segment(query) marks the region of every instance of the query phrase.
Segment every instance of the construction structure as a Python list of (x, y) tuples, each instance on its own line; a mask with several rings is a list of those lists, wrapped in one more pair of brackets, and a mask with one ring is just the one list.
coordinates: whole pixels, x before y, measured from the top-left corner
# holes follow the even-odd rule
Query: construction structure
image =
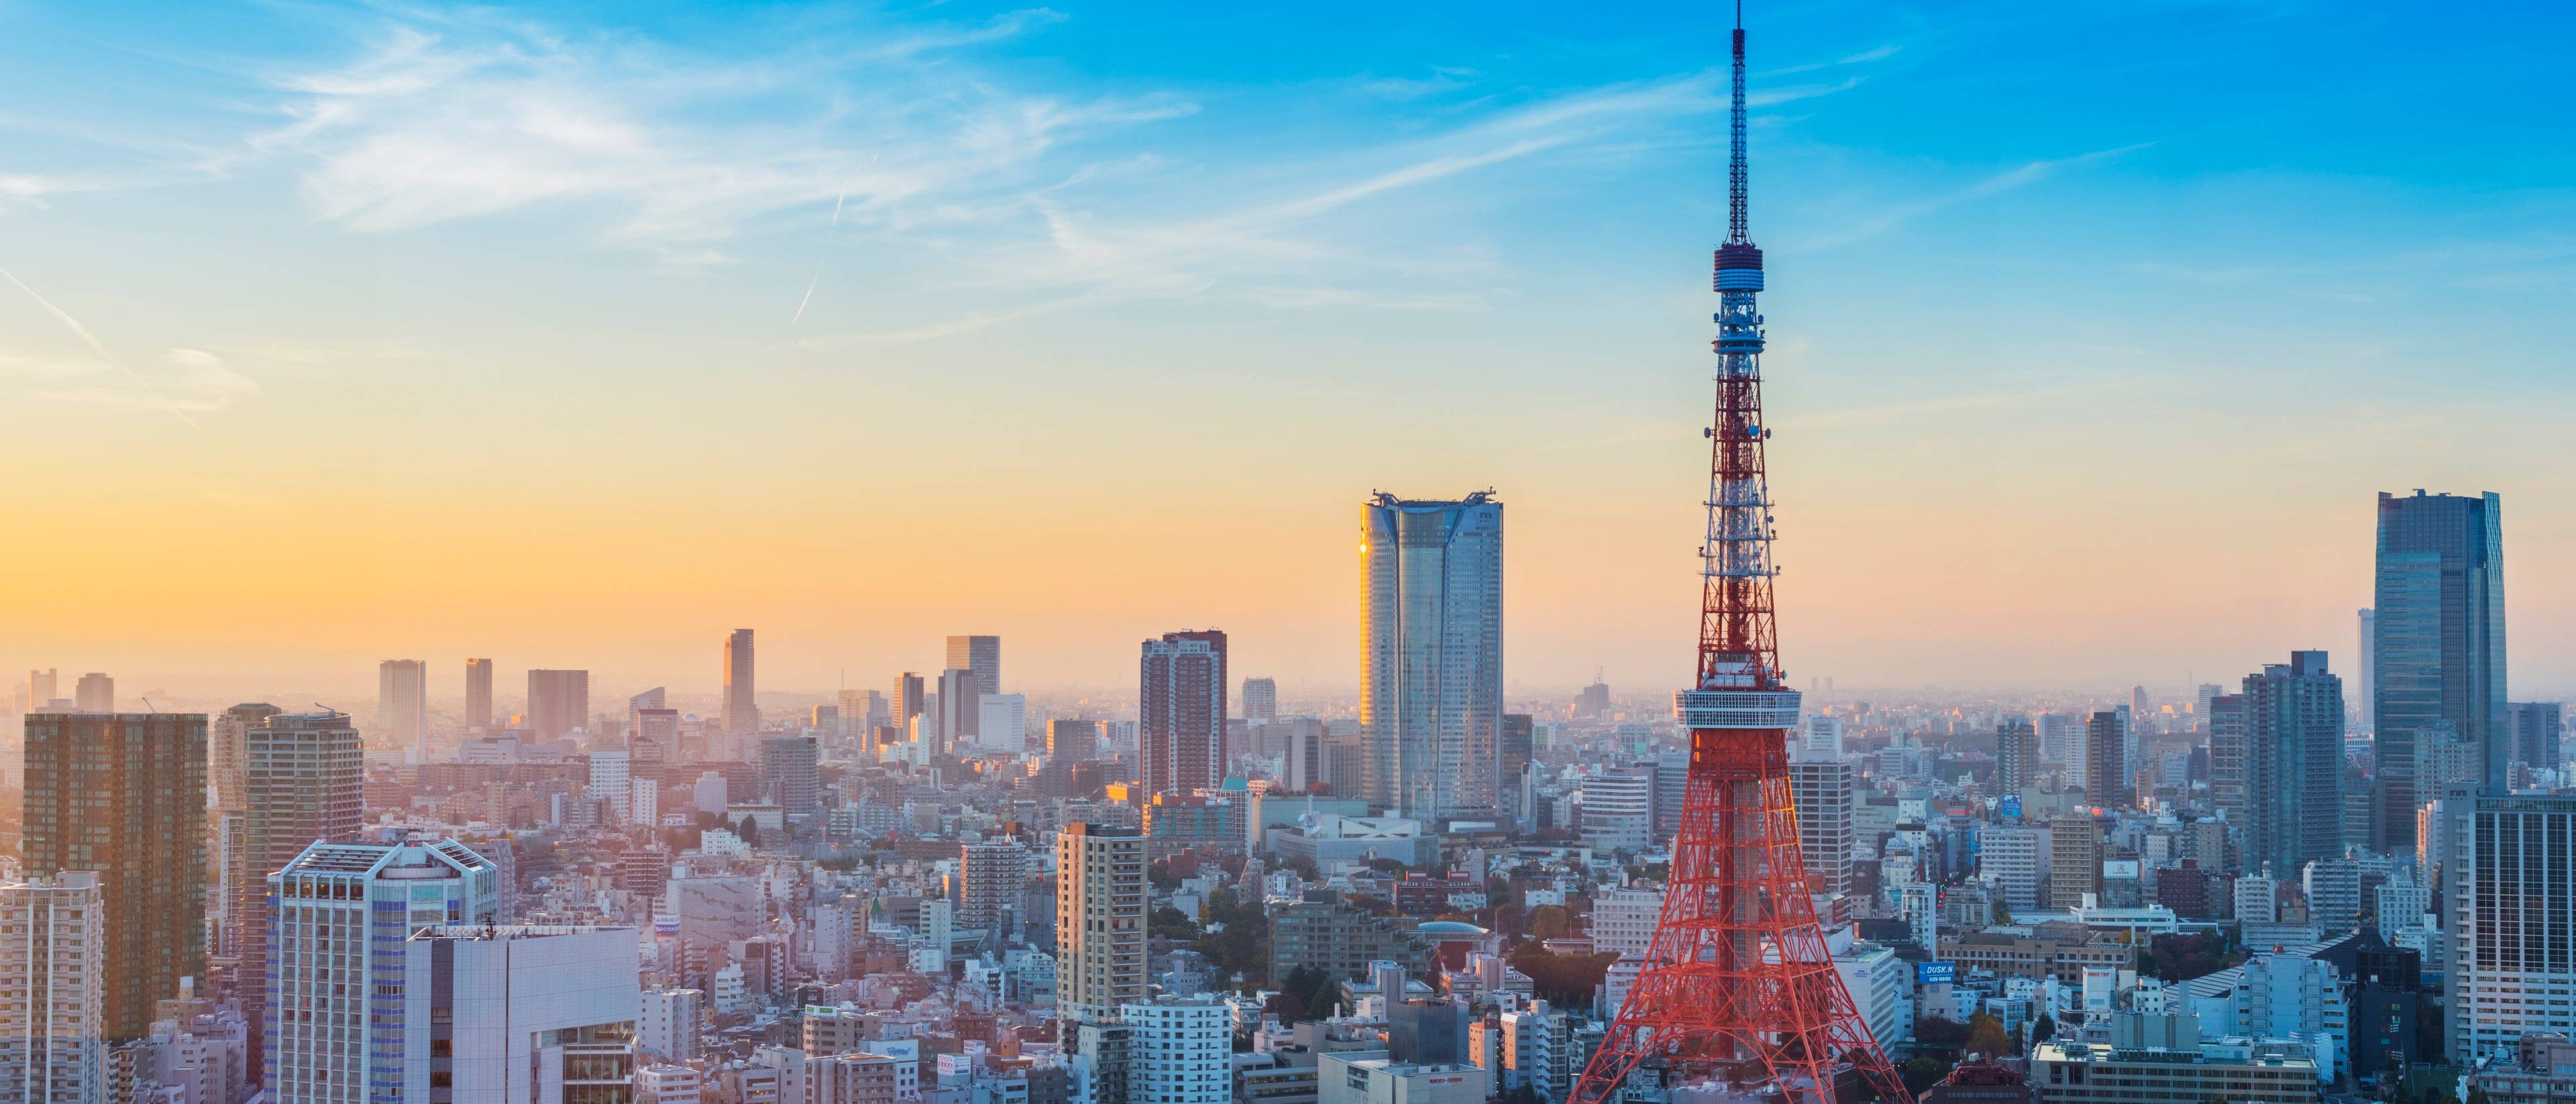
[(1748, 237), (1744, 33), (1739, 11), (1733, 42), (1729, 235), (1715, 257), (1717, 388), (1703, 564), (1704, 596), (1695, 683), (1677, 695), (1676, 711), (1690, 739), (1684, 806), (1673, 847), (1669, 888), (1643, 967), (1567, 1104), (1608, 1104), (1635, 1079), (1666, 1090), (1695, 1085), (1721, 1098), (1815, 1104), (1872, 1099), (1912, 1103), (1840, 979), (1810, 896), (1793, 803), (1787, 735), (1800, 719), (1800, 696), (1782, 677), (1774, 626), (1771, 500), (1768, 496), (1760, 389), (1762, 254)]

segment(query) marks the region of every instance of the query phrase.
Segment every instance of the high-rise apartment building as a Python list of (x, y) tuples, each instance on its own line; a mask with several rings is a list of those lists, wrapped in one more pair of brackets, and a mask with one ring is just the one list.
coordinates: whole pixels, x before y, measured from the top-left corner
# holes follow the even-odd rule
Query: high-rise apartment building
[[(396, 1101), (527, 1101), (536, 1104), (596, 1104), (624, 1101), (633, 1075), (640, 996), (635, 960), (636, 930), (622, 927), (451, 924), (415, 927), (403, 942), (400, 975), (376, 974), (378, 996), (395, 980), (400, 1032), (383, 1032), (372, 1001), (368, 1018), (375, 1041), (397, 1043), (398, 1060), (373, 1049), (367, 1085), (400, 1085), (401, 1092), (372, 1097)], [(416, 915), (420, 897), (406, 901)], [(350, 967), (322, 964), (324, 972)]]
[(1133, 1034), (1128, 1099), (1166, 1104), (1228, 1104), (1231, 1100), (1231, 1009), (1212, 994), (1185, 998), (1164, 994), (1150, 1001), (1124, 1004), (1122, 1017)]
[(1268, 720), (1277, 716), (1277, 695), (1275, 679), (1267, 677), (1247, 677), (1242, 682), (1242, 716), (1249, 721)]
[(2051, 855), (2046, 852), (2047, 833), (2045, 829), (2029, 825), (1997, 825), (1978, 830), (1978, 867), (1980, 879), (1997, 885), (2011, 909), (2022, 911), (2035, 910), (2041, 906), (2041, 892)]
[(2039, 755), (2037, 730), (2029, 719), (2017, 717), (2002, 720), (1996, 727), (1998, 770), (1996, 789), (1997, 795), (2017, 795), (2033, 787)]
[(1121, 1006), (1144, 999), (1146, 975), (1146, 849), (1142, 830), (1078, 822), (1065, 826), (1057, 836), (1057, 915), (1056, 920), (1058, 1001), (1068, 1022), (1112, 1018)]
[(2396, 851), (2414, 847), (2416, 807), (2425, 796), (2412, 772), (2417, 741), (2445, 729), (2479, 746), (2483, 786), (2500, 789), (2504, 785), (2509, 752), (2503, 731), (2507, 677), (2504, 591), (2501, 562), (2500, 498), (2492, 492), (2480, 496), (2428, 495), (2419, 489), (2412, 496), (2379, 495), (2372, 631), (2374, 763), (2382, 845)]
[(628, 752), (601, 750), (590, 754), (587, 765), (588, 771), (587, 797), (605, 802), (611, 816), (622, 823), (629, 818), (632, 790), (632, 763)]
[(2092, 806), (2105, 809), (2123, 808), (2136, 803), (2127, 764), (2126, 746), (2129, 727), (2123, 714), (2116, 710), (2100, 710), (2092, 713), (2085, 732), (2085, 797)]
[(585, 670), (553, 669), (530, 669), (527, 674), (527, 722), (539, 740), (553, 740), (579, 729), (586, 729), (589, 722), (589, 673)]
[(0, 1099), (21, 1104), (103, 1104), (108, 1098), (109, 1081), (104, 1016), (106, 932), (111, 923), (97, 873), (77, 870), (52, 877), (0, 882), (0, 954)]
[(105, 1037), (113, 1043), (138, 1039), (149, 1032), (155, 1001), (178, 997), (182, 978), (205, 978), (207, 718), (205, 714), (32, 713), (25, 722), (22, 869), (38, 877), (74, 870), (96, 872), (108, 916), (101, 976)]
[(756, 668), (754, 634), (752, 628), (735, 629), (727, 638), (723, 648), (723, 694), (721, 718), (724, 729), (730, 733), (749, 734), (759, 731), (760, 715), (756, 700)]
[(1363, 577), (1360, 719), (1363, 727), (1365, 799), (1427, 822), (1492, 818), (1498, 807), (1503, 654), (1502, 615), (1503, 506), (1483, 491), (1457, 501), (1406, 500), (1381, 492), (1363, 507), (1361, 546)]
[(690, 988), (657, 988), (642, 992), (642, 1010), (638, 1033), (638, 1046), (644, 1055), (666, 1062), (683, 1063), (694, 1061), (703, 1053), (703, 1038), (700, 1025), (706, 1008), (704, 991)]
[(82, 712), (111, 713), (115, 711), (114, 679), (102, 672), (91, 672), (83, 675), (76, 684), (75, 695), (76, 709)]
[(346, 843), (364, 824), (364, 758), (362, 737), (347, 714), (335, 712), (288, 714), (272, 712), (244, 734), (246, 762), (242, 826), (227, 877), (228, 915), (233, 931), (232, 950), (238, 961), (235, 991), (250, 1029), (254, 1054), (264, 1045), (270, 936), (274, 926), (269, 877), (317, 842)]
[[(2465, 1064), (2510, 1048), (2524, 1036), (2549, 1032), (2576, 1037), (2576, 979), (2576, 831), (2576, 794), (2479, 794), (2465, 785), (2440, 795), (2450, 860), (2444, 864), (2443, 926), (2450, 941), (2444, 1021), (2451, 1061)], [(2387, 711), (2389, 698), (2382, 695), (2382, 730), (2398, 718)]]
[(2084, 776), (2084, 721), (2076, 715), (2064, 713), (2044, 713), (2032, 719), (2038, 733), (2041, 760), (2066, 767), (2069, 782), (2080, 781)]
[[(2243, 829), (2252, 814), (2248, 774), (2250, 749), (2248, 745), (2251, 721), (2246, 699), (2240, 695), (2223, 694), (2211, 698), (2208, 704), (2210, 779), (2211, 802), (2226, 821)], [(2260, 871), (2261, 862), (2247, 863), (2247, 869)]]
[(1006, 839), (960, 844), (959, 889), (953, 932), (960, 936), (974, 935), (986, 937), (988, 946), (999, 949), (1009, 912), (1014, 911), (1027, 881), (1028, 852), (1016, 839)]
[(2240, 696), (2246, 720), (2241, 778), (2244, 791), (2244, 856), (2249, 869), (2268, 861), (2275, 872), (2303, 870), (2310, 861), (2342, 856), (2343, 689), (2339, 678), (2328, 672), (2325, 651), (2293, 651), (2290, 664), (2266, 665), (2260, 673), (2244, 677)]
[(1809, 893), (1817, 895), (1849, 894), (1852, 887), (1851, 857), (1854, 840), (1853, 814), (1854, 784), (1851, 764), (1841, 760), (1793, 760), (1789, 769), (1801, 857), (1806, 869)]
[(385, 660), (380, 663), (376, 724), (382, 746), (388, 749), (404, 749), (413, 763), (427, 762), (427, 662), (422, 660)]
[(2091, 816), (2069, 816), (2053, 819), (2049, 826), (2047, 905), (2051, 910), (2067, 910), (2082, 907), (2086, 896), (2099, 892), (2103, 856), (2101, 825)]
[(973, 689), (969, 701), (980, 695), (1002, 693), (1000, 639), (997, 635), (952, 635), (946, 639), (946, 667), (970, 671), (974, 674)]
[(1221, 630), (1168, 632), (1159, 639), (1143, 641), (1140, 668), (1139, 736), (1142, 746), (1142, 780), (1150, 794), (1215, 788), (1222, 782), (1227, 758), (1227, 638)]
[(763, 780), (772, 801), (779, 805), (783, 814), (790, 817), (809, 817), (816, 811), (821, 790), (818, 749), (813, 739), (802, 736), (779, 736), (761, 741), (761, 761)]
[[(405, 949), (415, 932), (452, 925), (483, 925), (498, 921), (499, 868), (453, 839), (434, 843), (372, 844), (314, 843), (268, 878), (274, 905), (275, 969), (267, 978), (264, 1058), (268, 1099), (276, 1104), (351, 1104), (430, 1099), (406, 1094), (410, 1000), (429, 995), (410, 993), (410, 961)], [(632, 933), (622, 971), (629, 986), (634, 984)], [(418, 1042), (430, 1043), (426, 1014)], [(629, 996), (628, 1015), (640, 1006)], [(452, 1045), (451, 1059), (466, 1052)]]

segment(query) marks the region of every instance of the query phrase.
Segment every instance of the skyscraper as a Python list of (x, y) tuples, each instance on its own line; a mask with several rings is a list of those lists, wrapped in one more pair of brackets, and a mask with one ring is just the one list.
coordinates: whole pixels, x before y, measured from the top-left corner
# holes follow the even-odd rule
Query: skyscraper
[(2477, 497), (2426, 494), (2418, 488), (2412, 496), (2379, 495), (2373, 617), (2373, 758), (2384, 846), (2393, 850), (2412, 850), (2419, 793), (2412, 766), (2420, 734), (2444, 727), (2478, 746), (2484, 785), (2500, 789), (2504, 783), (2509, 749), (2502, 730), (2506, 692), (2505, 602), (2501, 563), (2500, 500), (2493, 492)]
[(1142, 779), (1149, 793), (1183, 792), (1220, 785), (1227, 756), (1227, 638), (1221, 630), (1169, 632), (1160, 638), (1143, 642), (1141, 650), (1139, 735), (1143, 760)]
[(2447, 1013), (2443, 1018), (2451, 1061), (2465, 1064), (2512, 1048), (2518, 1039), (2545, 1032), (2576, 1036), (2576, 1007), (2556, 995), (2576, 990), (2576, 912), (2568, 904), (2576, 895), (2576, 794), (2479, 794), (2467, 786), (2440, 793), (2439, 815), (2449, 853), (2443, 866), (2442, 927), (2450, 942), (2447, 966)]
[(387, 660), (380, 663), (376, 724), (385, 747), (405, 749), (414, 763), (427, 762), (427, 662), (420, 660)]
[(980, 718), (979, 680), (970, 669), (950, 668), (940, 673), (934, 701), (926, 703), (926, 708), (935, 708), (940, 741), (935, 751), (948, 752), (960, 745), (974, 743)]
[(2375, 688), (2373, 680), (2376, 670), (2375, 647), (2375, 610), (2368, 608), (2357, 610), (2357, 635), (2359, 663), (2354, 666), (2354, 676), (2350, 688), (2355, 726), (2362, 734), (2374, 731)]
[(925, 686), (923, 677), (914, 672), (906, 671), (898, 674), (893, 681), (888, 702), (890, 714), (889, 723), (909, 733), (912, 719), (920, 714), (924, 707)]
[(9, 934), (0, 941), (0, 1099), (19, 1104), (100, 1104), (108, 1099), (104, 1013), (105, 933), (110, 924), (97, 873), (82, 871), (0, 884), (0, 928)]
[[(2208, 708), (2210, 732), (2210, 791), (2212, 804), (2227, 823), (2239, 826), (2241, 832), (2249, 822), (2251, 810), (2248, 776), (2250, 751), (2248, 743), (2251, 720), (2246, 699), (2240, 695), (2219, 695), (2210, 700)], [(2261, 871), (2260, 862), (2248, 862), (2243, 867), (2249, 871)]]
[(1811, 895), (1849, 894), (1851, 887), (1851, 856), (1854, 840), (1853, 812), (1854, 786), (1852, 766), (1841, 759), (1795, 759), (1789, 766), (1794, 812), (1797, 823), (1799, 845)]
[(2088, 802), (2095, 807), (2110, 809), (2125, 807), (2134, 803), (2125, 750), (2128, 726), (2122, 713), (2116, 710), (2100, 710), (2092, 713), (2085, 733), (2085, 789)]
[(58, 695), (59, 669), (31, 670), (19, 696), (19, 713), (24, 714), (47, 709)]
[[(628, 927), (580, 925), (514, 926), (459, 923), (415, 928), (401, 944), (400, 1033), (386, 1032), (399, 1047), (398, 1063), (372, 1051), (379, 1064), (370, 1072), (401, 1085), (402, 1091), (383, 1098), (402, 1101), (532, 1101), (546, 1104), (624, 1100), (635, 1069), (635, 1039), (642, 1002), (635, 960), (636, 930)], [(452, 841), (442, 846), (473, 855)]]
[(997, 840), (960, 844), (960, 888), (953, 930), (956, 935), (989, 937), (988, 947), (1001, 948), (1007, 913), (1014, 912), (1027, 881), (1029, 853), (1016, 839), (1005, 837)]
[(2341, 680), (2328, 672), (2325, 651), (2293, 651), (2290, 664), (2266, 665), (2260, 673), (2244, 677), (2241, 698), (2246, 717), (2242, 775), (2246, 806), (2242, 826), (2246, 866), (2258, 870), (2267, 860), (2275, 872), (2304, 870), (2308, 862), (2342, 856), (2342, 753), (2344, 700)]
[(584, 670), (532, 669), (527, 674), (528, 725), (540, 740), (552, 740), (588, 726), (589, 710), (588, 672)]
[(488, 729), (492, 727), (493, 713), (493, 661), (488, 658), (468, 658), (465, 662), (465, 726), (470, 729)]
[(1144, 998), (1146, 976), (1146, 850), (1141, 830), (1077, 822), (1066, 826), (1057, 836), (1057, 918), (1059, 1004), (1067, 1021), (1100, 1020), (1112, 1017), (1121, 1006)]
[[(276, 913), (273, 958), (283, 966), (266, 978), (268, 1019), (263, 1061), (269, 1100), (281, 1104), (337, 1104), (414, 1099), (396, 1087), (406, 1085), (410, 964), (404, 948), (416, 931), (446, 925), (480, 925), (498, 921), (499, 868), (455, 840), (390, 845), (313, 843), (268, 878)], [(478, 1054), (459, 1046), (454, 1056), (505, 1065), (510, 1054)], [(432, 970), (423, 963), (419, 997), (427, 998)], [(424, 1011), (420, 1041), (428, 1042), (428, 1017)], [(454, 1017), (460, 1027), (477, 1017), (469, 1014)], [(630, 995), (629, 1014), (641, 1003)]]
[(969, 695), (970, 701), (981, 694), (1002, 694), (1000, 640), (997, 635), (952, 635), (946, 639), (946, 667), (971, 671), (974, 676), (974, 693)]
[(1277, 716), (1275, 679), (1267, 677), (1250, 677), (1242, 681), (1242, 716), (1249, 721), (1267, 720)]
[(2556, 702), (2540, 703), (2508, 703), (2508, 716), (2513, 760), (2537, 768), (2558, 769), (2563, 759), (2561, 746), (2564, 729), (2564, 704)]
[(270, 936), (274, 920), (268, 877), (316, 842), (348, 842), (364, 824), (364, 757), (362, 736), (346, 714), (335, 712), (287, 714), (272, 712), (245, 732), (245, 804), (242, 830), (227, 880), (230, 897), (227, 912), (234, 929), (233, 950), (239, 961), (235, 996), (241, 1000), (254, 1054), (264, 1045)]
[(2014, 717), (1999, 722), (1996, 729), (1997, 738), (1998, 774), (1996, 790), (1999, 795), (2017, 795), (2032, 787), (2038, 759), (2038, 738), (2036, 728), (2028, 718)]
[(205, 978), (205, 780), (208, 720), (205, 714), (34, 713), (25, 721), (22, 867), (33, 876), (73, 870), (97, 872), (110, 923), (105, 935), (103, 1002), (106, 1036), (111, 1042), (138, 1039), (148, 1034), (156, 1001), (178, 997), (181, 978)]
[(76, 708), (81, 712), (110, 713), (115, 711), (114, 679), (102, 672), (90, 672), (82, 676), (77, 683), (75, 693)]
[(2047, 897), (2048, 907), (2054, 911), (2079, 908), (2088, 894), (2097, 894), (2100, 888), (2102, 857), (2102, 825), (2090, 816), (2066, 816), (2051, 820), (2049, 827), (2048, 886)]
[(1364, 798), (1404, 816), (1431, 821), (1490, 818), (1498, 807), (1503, 652), (1502, 607), (1503, 507), (1485, 491), (1456, 501), (1406, 500), (1381, 492), (1363, 507), (1361, 550), (1363, 580), (1360, 718), (1364, 742)]
[(728, 637), (723, 648), (723, 686), (722, 723), (727, 732), (747, 734), (759, 731), (760, 714), (756, 701), (756, 672), (754, 634), (752, 628), (735, 629)]

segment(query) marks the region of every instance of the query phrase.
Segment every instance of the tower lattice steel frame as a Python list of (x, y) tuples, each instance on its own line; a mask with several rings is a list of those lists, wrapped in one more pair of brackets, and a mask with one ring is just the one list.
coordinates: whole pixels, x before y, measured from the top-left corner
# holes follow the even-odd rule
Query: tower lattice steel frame
[(1747, 232), (1745, 43), (1739, 10), (1733, 42), (1729, 237), (1715, 256), (1717, 391), (1703, 561), (1704, 596), (1695, 687), (1676, 694), (1676, 714), (1690, 733), (1690, 762), (1666, 901), (1640, 973), (1567, 1104), (1607, 1104), (1641, 1067), (1660, 1068), (1672, 1083), (1703, 1079), (1749, 1090), (1774, 1090), (1788, 1104), (1824, 1104), (1846, 1096), (1910, 1104), (1912, 1099), (1879, 1047), (1837, 972), (1816, 915), (1798, 842), (1788, 767), (1787, 734), (1799, 720), (1800, 696), (1783, 682), (1775, 639), (1771, 502), (1767, 490), (1760, 394), (1762, 256)]

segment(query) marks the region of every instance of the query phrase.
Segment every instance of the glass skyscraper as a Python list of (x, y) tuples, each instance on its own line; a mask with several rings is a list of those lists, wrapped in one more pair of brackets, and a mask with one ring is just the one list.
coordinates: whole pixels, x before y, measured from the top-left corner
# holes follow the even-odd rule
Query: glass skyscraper
[(2339, 811), (2342, 807), (2343, 693), (2341, 680), (2329, 672), (2327, 652), (2294, 650), (2289, 664), (2271, 664), (2242, 680), (2242, 693), (2230, 706), (2243, 711), (2241, 773), (2245, 867), (2253, 872), (2268, 862), (2274, 877), (2288, 878), (2303, 870), (2309, 861), (2341, 858), (2345, 841)]
[(1502, 691), (1502, 505), (1481, 491), (1458, 501), (1404, 500), (1383, 492), (1364, 505), (1361, 547), (1364, 577), (1361, 719), (1363, 731), (1363, 797), (1402, 816), (1432, 821), (1493, 818), (1499, 810)]
[(2419, 734), (2451, 732), (2477, 746), (2484, 786), (2502, 788), (2510, 750), (2504, 727), (2506, 696), (2506, 643), (2499, 496), (2428, 495), (2420, 489), (2407, 497), (2382, 493), (2378, 499), (2371, 684), (2380, 845), (2395, 851), (2415, 848), (2417, 805), (2432, 794), (2418, 792), (2415, 764)]

